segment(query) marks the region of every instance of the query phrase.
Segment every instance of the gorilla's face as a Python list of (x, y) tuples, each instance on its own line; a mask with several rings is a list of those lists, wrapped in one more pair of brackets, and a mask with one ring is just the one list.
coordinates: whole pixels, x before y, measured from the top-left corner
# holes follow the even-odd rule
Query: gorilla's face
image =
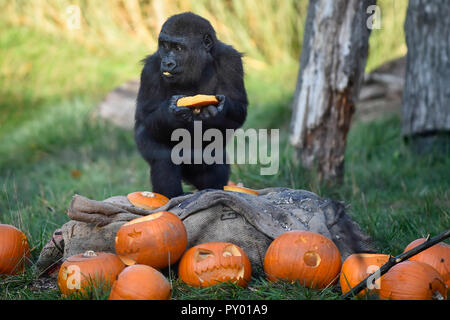
[[(175, 85), (186, 85), (198, 83), (205, 68), (212, 59), (209, 53), (208, 46), (205, 46), (205, 37), (188, 35), (172, 35), (161, 32), (159, 39), (158, 52), (161, 59), (161, 64), (160, 69), (161, 75), (165, 82)], [(207, 42), (209, 46), (208, 39)]]

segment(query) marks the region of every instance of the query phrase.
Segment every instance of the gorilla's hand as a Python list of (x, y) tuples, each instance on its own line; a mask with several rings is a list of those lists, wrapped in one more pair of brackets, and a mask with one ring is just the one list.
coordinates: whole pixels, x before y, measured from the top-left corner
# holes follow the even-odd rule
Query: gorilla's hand
[(182, 95), (175, 95), (171, 97), (169, 105), (169, 111), (171, 112), (178, 118), (188, 122), (192, 121), (193, 117), (193, 115), (192, 108), (188, 107), (185, 107), (181, 106), (181, 107), (177, 106), (177, 102), (180, 98), (185, 97)]
[(197, 117), (201, 120), (205, 120), (214, 117), (223, 110), (225, 101), (225, 96), (223, 95), (217, 95), (216, 97), (219, 101), (218, 105), (210, 105), (202, 108), (200, 113)]

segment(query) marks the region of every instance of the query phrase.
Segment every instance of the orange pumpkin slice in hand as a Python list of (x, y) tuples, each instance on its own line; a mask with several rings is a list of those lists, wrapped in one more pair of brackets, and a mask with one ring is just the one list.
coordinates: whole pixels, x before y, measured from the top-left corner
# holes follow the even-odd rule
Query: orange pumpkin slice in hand
[(201, 107), (209, 105), (217, 105), (219, 102), (217, 98), (213, 95), (204, 95), (200, 94), (193, 96), (189, 96), (178, 99), (177, 104), (177, 106), (192, 107)]

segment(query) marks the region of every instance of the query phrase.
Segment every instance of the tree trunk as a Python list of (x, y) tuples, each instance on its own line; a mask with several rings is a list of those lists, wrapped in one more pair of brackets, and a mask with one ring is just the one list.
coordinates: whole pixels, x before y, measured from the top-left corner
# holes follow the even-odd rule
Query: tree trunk
[(424, 138), (429, 141), (428, 138), (440, 132), (450, 132), (450, 2), (446, 0), (410, 0), (405, 21), (405, 29), (406, 41), (408, 49), (406, 66), (405, 83), (403, 94), (403, 125), (402, 132), (405, 138)]
[(307, 168), (317, 167), (320, 179), (335, 182), (341, 182), (344, 170), (344, 157), (347, 135), (354, 110), (354, 102), (357, 97), (360, 83), (363, 77), (368, 51), (368, 42), (370, 30), (367, 26), (369, 17), (368, 8), (376, 3), (376, 0), (310, 0), (307, 15), (296, 94), (294, 98), (290, 142), (297, 150), (302, 164)]

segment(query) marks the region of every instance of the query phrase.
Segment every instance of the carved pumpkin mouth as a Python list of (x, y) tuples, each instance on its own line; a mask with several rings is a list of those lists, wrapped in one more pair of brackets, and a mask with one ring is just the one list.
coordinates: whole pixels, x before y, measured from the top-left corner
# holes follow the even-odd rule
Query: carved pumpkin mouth
[(306, 265), (314, 268), (319, 266), (321, 262), (321, 258), (319, 254), (316, 252), (312, 251), (308, 251), (304, 253), (303, 259)]
[(213, 279), (208, 281), (217, 282), (221, 282), (231, 280), (239, 280), (243, 278), (245, 270), (243, 264), (239, 267), (230, 267), (214, 266), (213, 268), (200, 271), (195, 271), (195, 273), (202, 284), (205, 280), (203, 279)]

